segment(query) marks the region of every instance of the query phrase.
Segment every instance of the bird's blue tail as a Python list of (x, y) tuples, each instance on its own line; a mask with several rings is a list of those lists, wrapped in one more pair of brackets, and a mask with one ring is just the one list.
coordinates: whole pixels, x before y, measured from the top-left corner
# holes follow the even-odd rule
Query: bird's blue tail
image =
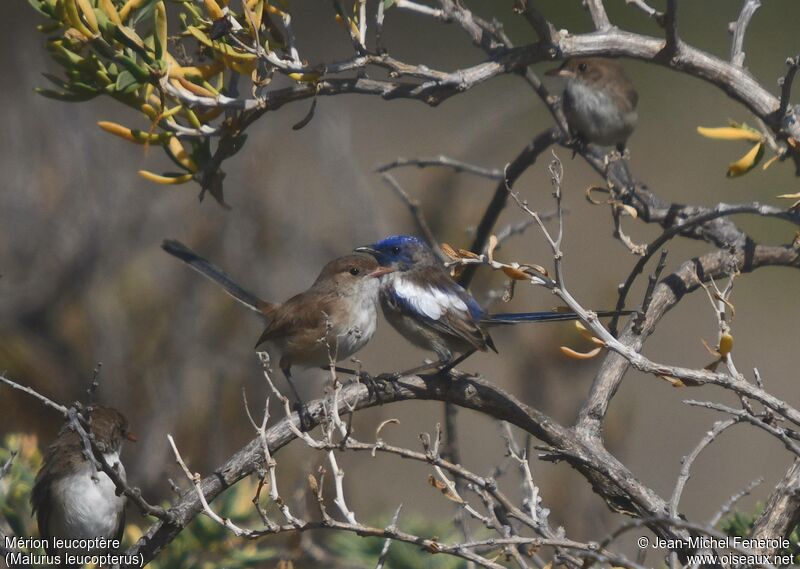
[[(544, 312), (510, 313), (501, 313), (488, 315), (483, 322), (487, 324), (513, 324), (531, 322), (543, 322), (564, 321), (577, 320), (579, 316), (575, 313), (569, 312), (542, 311)], [(634, 311), (596, 311), (597, 317), (612, 317), (616, 315), (627, 315)]]

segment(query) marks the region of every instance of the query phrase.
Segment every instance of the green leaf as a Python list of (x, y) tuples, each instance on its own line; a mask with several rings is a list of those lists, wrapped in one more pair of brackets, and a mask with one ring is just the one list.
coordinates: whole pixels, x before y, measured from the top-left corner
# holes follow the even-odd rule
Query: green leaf
[(141, 83), (149, 82), (150, 75), (146, 69), (142, 67), (135, 61), (131, 58), (121, 54), (116, 56), (116, 61), (127, 70)]
[(84, 61), (83, 57), (59, 44), (49, 43), (48, 48), (52, 53), (52, 57), (58, 62), (67, 67), (78, 65)]
[(141, 84), (130, 71), (125, 70), (117, 76), (115, 84), (115, 91), (127, 94), (132, 92), (139, 88)]
[(28, 0), (29, 4), (38, 12), (42, 15), (50, 18), (52, 17), (51, 13), (45, 9), (46, 3), (40, 0)]
[(136, 53), (141, 56), (147, 61), (152, 61), (152, 57), (146, 49), (145, 44), (141, 37), (129, 26), (116, 26), (115, 24), (114, 38)]
[(128, 19), (128, 24), (131, 26), (135, 26), (141, 22), (148, 18), (152, 15), (155, 5), (158, 0), (151, 0), (142, 6), (132, 13), (132, 14)]

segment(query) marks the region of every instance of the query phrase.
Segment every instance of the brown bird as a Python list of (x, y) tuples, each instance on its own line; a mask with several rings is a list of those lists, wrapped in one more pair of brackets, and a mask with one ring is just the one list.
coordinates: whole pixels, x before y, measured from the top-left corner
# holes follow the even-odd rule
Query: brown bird
[(267, 323), (266, 328), (256, 343), (256, 347), (266, 344), (272, 355), (278, 357), (279, 365), (298, 401), (302, 401), (291, 380), (291, 367), (297, 365), (303, 367), (327, 367), (332, 356), (337, 362), (352, 356), (370, 340), (376, 329), (379, 277), (392, 271), (379, 265), (373, 257), (366, 255), (349, 255), (337, 258), (326, 264), (310, 288), (280, 304), (265, 301), (246, 290), (220, 269), (178, 241), (168, 240), (162, 244), (162, 248), (220, 286), (235, 299), (264, 317)]
[(628, 139), (635, 127), (638, 117), (636, 110), (638, 95), (633, 84), (625, 73), (623, 68), (616, 60), (593, 57), (566, 60), (560, 67), (548, 71), (546, 75), (563, 77), (567, 80), (562, 99), (563, 109), (572, 133), (584, 141), (604, 146), (615, 146), (622, 152)]
[[(89, 554), (87, 551), (64, 550), (53, 547), (52, 539), (120, 539), (124, 530), (126, 497), (118, 494), (114, 483), (104, 472), (94, 470), (84, 454), (85, 447), (80, 435), (67, 424), (61, 430), (46, 452), (42, 466), (37, 475), (32, 492), (31, 501), (41, 537), (48, 540), (47, 554), (61, 557), (62, 567), (75, 567), (64, 562), (64, 554)], [(127, 419), (117, 410), (109, 407), (94, 406), (88, 412), (89, 426), (88, 430), (93, 436), (107, 463), (116, 469), (122, 480), (126, 479), (125, 470), (120, 460), (123, 439), (135, 441), (135, 437), (129, 432)]]

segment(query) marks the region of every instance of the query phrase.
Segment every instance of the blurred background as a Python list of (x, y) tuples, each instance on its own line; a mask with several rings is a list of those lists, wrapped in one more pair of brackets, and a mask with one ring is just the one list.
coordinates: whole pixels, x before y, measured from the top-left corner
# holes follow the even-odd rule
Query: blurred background
[[(243, 411), (242, 390), (256, 409), (267, 395), (253, 346), (262, 329), (258, 318), (159, 248), (163, 238), (179, 238), (266, 299), (280, 301), (309, 286), (325, 261), (388, 234), (415, 231), (408, 211), (373, 172), (375, 166), (399, 157), (443, 155), (501, 169), (551, 119), (529, 88), (517, 77), (500, 77), (431, 109), (419, 103), (352, 95), (320, 99), (312, 122), (299, 132), (290, 128), (308, 112), (307, 101), (287, 106), (251, 126), (246, 148), (225, 164), (227, 212), (211, 199), (198, 203), (196, 186), (158, 187), (136, 176), (137, 169), (169, 170), (161, 151), (131, 145), (100, 131), (95, 122), (107, 119), (143, 129), (148, 126), (110, 99), (72, 105), (42, 98), (32, 91), (46, 82), (40, 72), (58, 70), (44, 50), (39, 17), (25, 2), (10, 3), (1, 37), (0, 115), (5, 132), (0, 164), (4, 180), (0, 205), (0, 370), (62, 403), (83, 399), (97, 363), (102, 362), (98, 400), (123, 410), (140, 442), (125, 449), (129, 479), (153, 501), (171, 496), (167, 477), (180, 478), (165, 438), (171, 432), (193, 470), (208, 474), (254, 435)], [(798, 191), (789, 163), (726, 180), (725, 167), (747, 150), (743, 145), (700, 138), (696, 126), (722, 126), (730, 119), (754, 123), (747, 112), (710, 85), (657, 67), (627, 60), (624, 64), (640, 92), (639, 127), (629, 142), (633, 172), (671, 202), (707, 204), (756, 200), (787, 205), (773, 196)], [(681, 404), (687, 398), (729, 401), (731, 396), (713, 388), (676, 389), (655, 378), (630, 371), (612, 405), (605, 429), (609, 448), (646, 484), (668, 497), (681, 461), (719, 416)], [(557, 347), (589, 348), (570, 323), (500, 329), (494, 336), (501, 354), (477, 354), (461, 367), (484, 376), (560, 421), (571, 423), (601, 360), (576, 361), (563, 358)], [(736, 282), (734, 331), (736, 364), (746, 374), (757, 365), (770, 391), (798, 406), (796, 350), (800, 273), (784, 269), (763, 269)], [(566, 275), (570, 289), (586, 307), (613, 307), (616, 288), (636, 261), (613, 236), (609, 210), (586, 202), (584, 189), (600, 181), (583, 162), (558, 149), (565, 168)], [(689, 518), (706, 519), (730, 496), (761, 475), (766, 480), (741, 506), (749, 511), (768, 494), (791, 460), (779, 443), (757, 430), (742, 425), (727, 433), (700, 457), (680, 508)], [(427, 468), (396, 459), (342, 456), (350, 504), (361, 517), (385, 524), (400, 501), (406, 514), (451, 519), (454, 507), (427, 484)], [(409, 169), (395, 173), (406, 190), (419, 199), (437, 237), (455, 246), (468, 247), (472, 230), (494, 190), (492, 182), (446, 171)], [(562, 524), (573, 539), (597, 539), (621, 522), (568, 466), (533, 461), (533, 473), (554, 524)], [(449, 70), (485, 59), (459, 28), (391, 10), (386, 19), (385, 42), (392, 56)], [(746, 67), (775, 93), (787, 56), (800, 53), (800, 4), (791, 0), (771, 0), (756, 13), (746, 37)], [(712, 360), (700, 341), (716, 342), (715, 316), (703, 292), (686, 297), (663, 321), (644, 353), (660, 362), (701, 368)], [(741, 2), (707, 0), (680, 4), (680, 30), (683, 40), (727, 59), (729, 52), (728, 22), (736, 18)], [(301, 49), (312, 62), (347, 57), (353, 48), (326, 5), (297, 1), (293, 21)], [(441, 403), (411, 402), (359, 412), (355, 420), (356, 435), (369, 441), (379, 421), (396, 416), (402, 423), (381, 433), (391, 443), (416, 446), (419, 431), (432, 432), (442, 417)], [(503, 460), (504, 446), (497, 423), (464, 410), (458, 415), (464, 465), (481, 474)], [(47, 443), (57, 432), (59, 418), (31, 398), (0, 387), (0, 434), (28, 431)], [(381, 321), (374, 341), (358, 355), (367, 370), (376, 373), (413, 367), (425, 357)], [(287, 496), (324, 457), (295, 444), (279, 452), (279, 482)], [(540, 234), (532, 230), (504, 245), (499, 257), (550, 265), (548, 249)], [(552, 210), (546, 156), (516, 186), (535, 209)], [(579, 1), (549, 0), (540, 3), (557, 27), (580, 33), (590, 27)], [(474, 2), (480, 15), (496, 14), (517, 43), (532, 41), (534, 34), (506, 3)], [(606, 2), (612, 21), (621, 27), (656, 35), (662, 33), (644, 14), (618, 0)], [(786, 243), (795, 235), (792, 225), (741, 217), (736, 221), (764, 243)], [(492, 306), (497, 312), (552, 308), (555, 299), (542, 289), (519, 286), (512, 304)], [(670, 246), (668, 271), (709, 246), (676, 240)], [(502, 276), (481, 272), (471, 290), (481, 301), (503, 286)], [(309, 371), (297, 382), (305, 398), (322, 396), (324, 372)], [(626, 219), (625, 230), (641, 243), (656, 237), (659, 229)], [(509, 206), (497, 228), (525, 219), (522, 212)], [(514, 496), (518, 484), (511, 478), (505, 488)], [(629, 297), (639, 303), (641, 288)]]

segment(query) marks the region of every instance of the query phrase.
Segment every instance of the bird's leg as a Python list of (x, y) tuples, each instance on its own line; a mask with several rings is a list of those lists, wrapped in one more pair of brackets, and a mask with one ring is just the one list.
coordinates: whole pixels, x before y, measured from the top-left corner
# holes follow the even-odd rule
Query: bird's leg
[(294, 409), (298, 414), (300, 422), (300, 430), (305, 432), (311, 429), (311, 418), (310, 413), (305, 403), (300, 396), (292, 381), (291, 376), (290, 368), (289, 367), (281, 369), (283, 372), (288, 384), (293, 392), (295, 399)]
[(452, 359), (448, 362), (439, 370), (439, 374), (446, 375), (450, 373), (450, 371), (469, 357), (475, 353), (476, 349), (470, 349), (459, 356)]
[(421, 365), (403, 371), (391, 373), (385, 373), (378, 375), (376, 379), (382, 379), (390, 381), (396, 380), (404, 376), (417, 374), (420, 372), (429, 370), (446, 363), (446, 360), (439, 359), (437, 362), (428, 362)]
[(572, 159), (574, 159), (577, 154), (586, 150), (588, 144), (584, 136), (579, 133), (569, 132), (571, 138), (568, 140), (568, 144), (572, 149)]
[(619, 143), (604, 158), (606, 169), (615, 162), (623, 160), (629, 160), (630, 154), (627, 148), (624, 143)]

